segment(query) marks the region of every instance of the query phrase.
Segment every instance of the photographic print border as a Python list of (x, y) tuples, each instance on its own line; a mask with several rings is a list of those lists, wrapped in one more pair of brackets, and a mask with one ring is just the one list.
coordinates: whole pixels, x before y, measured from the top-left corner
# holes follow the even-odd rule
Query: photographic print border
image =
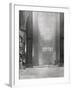
[[(68, 83), (70, 80), (70, 76), (69, 72), (70, 74), (69, 69), (70, 71), (69, 67), (70, 63), (69, 65), (69, 51), (68, 38), (69, 40), (67, 33), (69, 29), (69, 8), (67, 7), (54, 7), (50, 6), (52, 7), (48, 6), (50, 7), (46, 6), (41, 6), (29, 5), (17, 4), (11, 3), (9, 9), (10, 16), (9, 20), (10, 18), (10, 23), (9, 28), (10, 26), (9, 30), (10, 28), (10, 43), (9, 41), (10, 45), (10, 61), (9, 65), (10, 63), (10, 67), (9, 74), (10, 72), (9, 82), (11, 87), (16, 86), (20, 86), (29, 85), (29, 86), (33, 84), (35, 85), (40, 84), (42, 84), (43, 85), (45, 81), (46, 84), (50, 84), (63, 83)], [(64, 18), (65, 16), (64, 21), (64, 27), (65, 25), (64, 29), (65, 33), (64, 34), (65, 37), (64, 42), (64, 55), (65, 53), (64, 58), (65, 63), (64, 66), (64, 78), (50, 78), (36, 79), (32, 79), (28, 80), (30, 79), (24, 80), (26, 79), (20, 80), (19, 79), (19, 65), (18, 67), (19, 63), (18, 61), (19, 55), (19, 35), (18, 37), (19, 33), (19, 13), (18, 15), (19, 10), (26, 10), (39, 11), (43, 11), (50, 12), (48, 11), (55, 12), (64, 12)]]

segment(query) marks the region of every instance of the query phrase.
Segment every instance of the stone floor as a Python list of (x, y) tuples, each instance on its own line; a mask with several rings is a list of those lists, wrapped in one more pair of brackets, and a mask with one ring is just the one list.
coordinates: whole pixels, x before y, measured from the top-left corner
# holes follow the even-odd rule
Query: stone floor
[(20, 79), (33, 78), (39, 78), (52, 77), (63, 77), (64, 75), (64, 67), (53, 66), (49, 65), (51, 66), (43, 66), (41, 67), (39, 66), (31, 68), (21, 69), (19, 71), (19, 77)]

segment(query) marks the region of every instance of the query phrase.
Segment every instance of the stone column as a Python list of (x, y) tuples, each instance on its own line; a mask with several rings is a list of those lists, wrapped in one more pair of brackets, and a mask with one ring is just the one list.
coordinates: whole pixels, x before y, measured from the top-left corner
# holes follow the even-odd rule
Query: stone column
[(38, 12), (33, 12), (33, 64), (34, 66), (38, 66), (39, 62), (38, 57), (39, 59), (39, 55), (38, 52), (39, 54), (38, 49), (38, 43), (39, 45), (38, 40)]
[(59, 64), (60, 60), (60, 13), (57, 13), (56, 22), (56, 60), (55, 64)]

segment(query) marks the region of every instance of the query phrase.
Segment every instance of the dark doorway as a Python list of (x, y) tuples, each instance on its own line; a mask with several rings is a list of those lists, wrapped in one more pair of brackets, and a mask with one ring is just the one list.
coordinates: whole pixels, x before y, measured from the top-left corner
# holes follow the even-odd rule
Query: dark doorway
[(64, 65), (64, 13), (61, 13), (60, 16), (60, 64), (61, 66)]

